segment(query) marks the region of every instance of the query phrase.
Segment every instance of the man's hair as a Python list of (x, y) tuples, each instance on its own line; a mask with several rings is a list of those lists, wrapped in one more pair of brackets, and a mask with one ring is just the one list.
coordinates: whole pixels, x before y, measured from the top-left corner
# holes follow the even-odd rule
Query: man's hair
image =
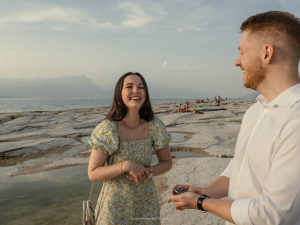
[(287, 48), (287, 49), (284, 48), (279, 50), (284, 54), (284, 57), (289, 57), (290, 59), (298, 64), (300, 57), (300, 20), (292, 14), (287, 12), (275, 11), (271, 11), (259, 14), (250, 17), (245, 21), (242, 24), (240, 28), (242, 32), (249, 31), (249, 34), (258, 34), (262, 38), (272, 38), (275, 42), (282, 41)]

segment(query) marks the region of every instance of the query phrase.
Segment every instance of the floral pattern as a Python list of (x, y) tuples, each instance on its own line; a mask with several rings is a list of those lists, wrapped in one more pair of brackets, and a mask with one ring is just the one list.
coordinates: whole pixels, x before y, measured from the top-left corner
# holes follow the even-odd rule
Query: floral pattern
[[(139, 183), (129, 180), (123, 174), (106, 182), (102, 195), (99, 196), (95, 209), (96, 225), (109, 224), (160, 224), (160, 212), (158, 199), (153, 179), (146, 179)], [(171, 136), (167, 131), (163, 123), (157, 116), (149, 123), (149, 138), (137, 141), (124, 141), (120, 139), (120, 135), (117, 126), (117, 122), (106, 120), (102, 121), (94, 130), (91, 135), (89, 142), (93, 149), (97, 150), (110, 155), (114, 153), (112, 164), (119, 163), (123, 161), (132, 161), (142, 164), (146, 167), (151, 166), (152, 156), (152, 149), (156, 150), (164, 148), (171, 140)]]

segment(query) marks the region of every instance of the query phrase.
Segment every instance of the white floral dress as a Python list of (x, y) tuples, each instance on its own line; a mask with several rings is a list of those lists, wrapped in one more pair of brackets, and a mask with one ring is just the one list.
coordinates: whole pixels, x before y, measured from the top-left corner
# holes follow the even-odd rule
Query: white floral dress
[[(160, 224), (160, 212), (158, 199), (154, 183), (152, 178), (137, 183), (128, 179), (127, 179), (124, 174), (107, 181), (102, 194), (98, 199), (95, 210), (96, 225), (109, 224), (113, 225), (122, 224)], [(157, 116), (149, 122), (149, 138), (137, 141), (124, 141), (120, 139), (120, 135), (117, 126), (117, 122), (108, 120), (104, 120), (96, 127), (92, 133), (89, 142), (93, 149), (110, 155), (114, 153), (112, 164), (116, 164), (125, 161), (130, 161), (142, 164), (146, 167), (151, 166), (152, 156), (152, 149), (156, 150), (164, 148), (171, 140), (171, 135), (167, 132), (163, 123)], [(100, 205), (101, 198), (102, 200)]]

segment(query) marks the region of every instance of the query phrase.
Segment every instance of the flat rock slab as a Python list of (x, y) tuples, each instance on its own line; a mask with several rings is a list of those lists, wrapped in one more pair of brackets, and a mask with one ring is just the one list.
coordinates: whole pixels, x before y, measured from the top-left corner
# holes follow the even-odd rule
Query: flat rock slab
[[(48, 158), (46, 163), (53, 158), (52, 152), (55, 154), (69, 149), (74, 146), (81, 146), (83, 151), (89, 148), (86, 139), (82, 140), (82, 137), (88, 137), (96, 126), (103, 120), (109, 111), (109, 107), (103, 107), (99, 108), (92, 108), (61, 111), (35, 112), (25, 112), (0, 114), (0, 156), (26, 156), (24, 159), (33, 153), (39, 153), (39, 151), (48, 150), (35, 155), (37, 156), (47, 154)], [(168, 132), (180, 133), (184, 133), (188, 134), (183, 142), (171, 142), (170, 145), (173, 149), (178, 149), (187, 148), (200, 150), (206, 154), (213, 155), (220, 155), (233, 156), (235, 145), (244, 112), (255, 102), (241, 101), (228, 101), (226, 107), (227, 111), (212, 111), (201, 114), (196, 114), (191, 112), (183, 113), (169, 113), (176, 109), (179, 105), (169, 103), (165, 104), (153, 105), (153, 111), (166, 125)], [(203, 108), (222, 108), (209, 103), (190, 103), (190, 109)], [(81, 164), (81, 159), (75, 160), (73, 158), (71, 163), (67, 160), (60, 161), (58, 165), (54, 165), (53, 168), (58, 168), (61, 164), (72, 165)], [(87, 155), (79, 154), (74, 149), (74, 154), (70, 154), (78, 158), (85, 158)], [(70, 156), (61, 155), (62, 159)], [(21, 166), (28, 167), (27, 163)]]
[(54, 161), (46, 165), (44, 165), (44, 169), (47, 170), (54, 168), (59, 168), (63, 166), (73, 165), (77, 165), (88, 164), (89, 160), (89, 158), (65, 158), (67, 159), (63, 159), (55, 161)]
[(0, 142), (0, 153), (6, 153), (3, 155), (8, 156), (19, 156), (38, 152), (36, 151), (43, 150), (58, 147), (69, 146), (73, 146), (81, 144), (81, 143), (72, 138), (45, 138), (47, 139), (42, 139), (26, 140), (22, 141), (6, 142)]
[[(203, 158), (194, 158), (176, 159), (177, 164), (167, 173), (164, 175), (167, 179), (167, 184), (168, 188), (161, 194), (162, 203), (161, 210), (162, 225), (177, 224), (192, 225), (199, 224), (224, 225), (226, 221), (210, 213), (202, 213), (197, 210), (175, 210), (174, 203), (167, 203), (167, 199), (171, 194), (171, 189), (174, 185), (179, 184), (188, 184), (196, 186), (204, 187), (216, 179), (220, 175), (230, 162), (230, 159), (222, 159), (210, 157)], [(163, 180), (158, 179), (157, 178), (156, 185)]]

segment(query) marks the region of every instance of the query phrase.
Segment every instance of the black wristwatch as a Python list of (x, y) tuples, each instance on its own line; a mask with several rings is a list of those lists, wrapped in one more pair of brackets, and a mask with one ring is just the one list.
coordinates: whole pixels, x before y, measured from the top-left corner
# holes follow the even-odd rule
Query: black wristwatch
[(199, 211), (204, 213), (207, 211), (203, 209), (202, 204), (204, 199), (209, 198), (211, 198), (206, 195), (202, 195), (198, 198), (197, 203), (197, 207)]

